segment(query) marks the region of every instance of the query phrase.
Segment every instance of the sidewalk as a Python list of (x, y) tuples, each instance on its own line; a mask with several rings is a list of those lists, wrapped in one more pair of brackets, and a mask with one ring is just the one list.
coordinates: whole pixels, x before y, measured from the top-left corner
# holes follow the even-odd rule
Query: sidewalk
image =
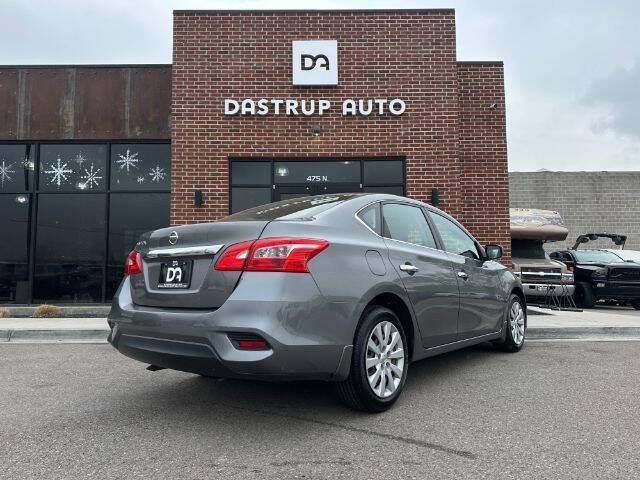
[[(580, 312), (556, 311), (535, 307), (528, 307), (528, 320), (527, 339), (532, 340), (590, 339), (596, 340), (635, 339), (640, 340), (640, 312), (597, 309)], [(110, 329), (105, 318), (0, 318), (0, 343), (32, 343), (36, 342), (53, 343), (59, 342), (68, 343), (105, 343)]]
[(40, 342), (53, 343), (57, 342), (74, 343), (105, 343), (109, 330), (106, 318), (27, 318), (15, 317), (13, 318), (0, 318), (0, 343), (7, 342), (17, 343), (24, 342)]

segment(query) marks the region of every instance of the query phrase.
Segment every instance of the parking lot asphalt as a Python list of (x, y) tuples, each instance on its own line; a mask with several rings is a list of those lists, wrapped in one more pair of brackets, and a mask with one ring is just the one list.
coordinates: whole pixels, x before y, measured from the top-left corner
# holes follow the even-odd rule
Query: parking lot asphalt
[(5, 344), (0, 346), (0, 478), (271, 478), (363, 478), (638, 478), (640, 474), (640, 377), (640, 342), (529, 343), (519, 354), (504, 354), (484, 345), (411, 364), (406, 390), (394, 409), (375, 416), (347, 410), (336, 401), (329, 384), (312, 382), (281, 384), (213, 380), (174, 371), (147, 372), (143, 365), (118, 354), (108, 345)]

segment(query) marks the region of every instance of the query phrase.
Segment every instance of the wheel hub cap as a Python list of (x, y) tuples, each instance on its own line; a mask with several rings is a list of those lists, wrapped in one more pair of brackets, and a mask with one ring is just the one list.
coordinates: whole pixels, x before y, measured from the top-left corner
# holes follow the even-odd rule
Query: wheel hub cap
[(514, 302), (510, 310), (509, 316), (509, 320), (512, 338), (516, 345), (520, 345), (523, 343), (525, 334), (525, 318), (524, 311), (522, 307), (519, 302)]
[(367, 347), (365, 362), (369, 384), (372, 390), (378, 397), (385, 398), (391, 396), (398, 388), (402, 379), (405, 362), (404, 347), (400, 333), (394, 324), (386, 320), (376, 325), (369, 337)]

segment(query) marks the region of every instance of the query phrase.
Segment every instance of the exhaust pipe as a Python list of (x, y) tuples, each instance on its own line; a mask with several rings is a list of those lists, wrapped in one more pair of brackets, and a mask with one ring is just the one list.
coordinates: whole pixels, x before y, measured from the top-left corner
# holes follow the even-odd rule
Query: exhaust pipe
[(156, 365), (150, 365), (145, 369), (153, 372), (165, 369), (165, 367), (161, 367)]

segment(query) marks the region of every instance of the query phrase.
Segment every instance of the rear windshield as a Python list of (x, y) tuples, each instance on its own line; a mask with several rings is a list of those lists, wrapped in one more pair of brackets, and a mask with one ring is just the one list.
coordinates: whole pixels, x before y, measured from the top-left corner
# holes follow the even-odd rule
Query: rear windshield
[(573, 252), (578, 262), (583, 262), (587, 263), (591, 262), (604, 263), (612, 263), (621, 262), (621, 258), (614, 254), (610, 252), (599, 250), (577, 250)]
[(221, 219), (220, 221), (271, 221), (278, 220), (311, 219), (317, 215), (328, 210), (341, 203), (355, 196), (355, 194), (336, 194), (334, 195), (323, 195), (297, 198), (263, 205), (242, 211)]

